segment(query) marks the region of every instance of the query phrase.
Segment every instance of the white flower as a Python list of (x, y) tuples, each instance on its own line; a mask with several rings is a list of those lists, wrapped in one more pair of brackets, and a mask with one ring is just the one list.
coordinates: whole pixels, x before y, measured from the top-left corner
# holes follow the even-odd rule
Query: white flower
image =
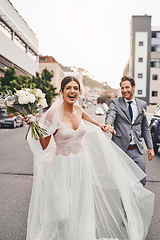
[(40, 99), (37, 105), (40, 106), (38, 105), (42, 105), (43, 109), (44, 108), (48, 106), (45, 98), (41, 99)]
[(146, 110), (143, 108), (141, 111), (144, 116), (146, 116)]
[(37, 98), (43, 99), (45, 96), (45, 94), (40, 90), (42, 89), (36, 89), (36, 90), (35, 94)]
[(30, 93), (31, 89), (29, 88), (25, 88), (25, 91)]
[(26, 96), (26, 93), (28, 93), (24, 90), (18, 90), (17, 92), (16, 90), (16, 94), (18, 97), (22, 97)]
[(37, 98), (33, 95), (35, 94), (29, 94), (28, 97), (28, 99), (30, 103), (34, 103), (36, 99)]
[(36, 99), (34, 95), (29, 93), (27, 95), (23, 95), (18, 98), (18, 102), (21, 104), (23, 104), (34, 103)]
[(13, 105), (15, 101), (13, 96), (9, 96), (5, 98), (5, 102), (8, 107), (13, 107)]
[(25, 96), (19, 97), (18, 100), (19, 104), (28, 104), (29, 103), (28, 98), (26, 95)]

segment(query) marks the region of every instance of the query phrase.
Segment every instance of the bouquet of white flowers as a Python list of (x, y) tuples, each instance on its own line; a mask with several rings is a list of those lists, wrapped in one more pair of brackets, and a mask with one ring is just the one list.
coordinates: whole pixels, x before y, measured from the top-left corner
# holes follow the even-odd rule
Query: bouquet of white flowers
[(46, 130), (42, 128), (37, 124), (36, 119), (34, 116), (38, 111), (37, 110), (40, 104), (43, 108), (48, 106), (45, 98), (45, 94), (39, 89), (33, 88), (35, 89), (29, 88), (24, 88), (20, 90), (13, 89), (15, 90), (15, 94), (13, 94), (11, 90), (7, 91), (7, 95), (5, 98), (5, 103), (7, 107), (7, 110), (8, 114), (12, 114), (16, 115), (19, 113), (23, 115), (24, 116), (28, 115), (27, 116), (30, 121), (28, 130), (25, 138), (26, 140), (28, 135), (30, 128), (32, 132), (32, 137), (33, 137), (37, 140), (47, 134)]

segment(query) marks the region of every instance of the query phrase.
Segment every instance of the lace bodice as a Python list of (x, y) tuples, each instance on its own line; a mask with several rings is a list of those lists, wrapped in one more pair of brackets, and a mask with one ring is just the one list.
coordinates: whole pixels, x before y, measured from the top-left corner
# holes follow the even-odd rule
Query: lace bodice
[(80, 152), (84, 151), (84, 149), (82, 143), (82, 139), (85, 133), (86, 129), (84, 122), (81, 120), (79, 127), (75, 130), (71, 128), (66, 124), (63, 122), (60, 123), (57, 133), (54, 136), (54, 137), (56, 144), (56, 155), (61, 154), (65, 156), (69, 155), (70, 154), (76, 154)]

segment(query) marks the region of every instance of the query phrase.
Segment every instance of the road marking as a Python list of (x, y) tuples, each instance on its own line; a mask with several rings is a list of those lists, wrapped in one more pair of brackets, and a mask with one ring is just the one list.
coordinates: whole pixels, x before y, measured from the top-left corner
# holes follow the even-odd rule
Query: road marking
[(0, 172), (0, 174), (4, 175), (8, 175), (21, 176), (33, 176), (33, 174), (31, 173), (14, 173), (4, 172)]
[(8, 132), (9, 130), (10, 129), (6, 129), (0, 128), (1, 130), (5, 132), (5, 131)]

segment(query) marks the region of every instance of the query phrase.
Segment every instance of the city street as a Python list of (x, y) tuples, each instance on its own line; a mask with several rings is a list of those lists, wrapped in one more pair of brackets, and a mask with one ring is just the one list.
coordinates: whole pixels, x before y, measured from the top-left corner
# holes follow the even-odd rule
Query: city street
[[(0, 223), (0, 240), (25, 240), (26, 235), (27, 215), (28, 211), (31, 192), (33, 176), (32, 157), (33, 157), (28, 144), (25, 140), (25, 135), (27, 130), (27, 126), (25, 124), (23, 128), (20, 127), (15, 129), (4, 128), (0, 128), (0, 181), (1, 185), (0, 190), (0, 214), (1, 218)], [(147, 238), (146, 240), (158, 240), (160, 235), (160, 167), (160, 152), (150, 163), (147, 159), (147, 152), (145, 148), (146, 163), (147, 169), (147, 181), (146, 188), (154, 192), (156, 195), (155, 207), (154, 214)], [(91, 106), (85, 110), (94, 118), (103, 124), (105, 116), (96, 116), (95, 113), (96, 106)]]

